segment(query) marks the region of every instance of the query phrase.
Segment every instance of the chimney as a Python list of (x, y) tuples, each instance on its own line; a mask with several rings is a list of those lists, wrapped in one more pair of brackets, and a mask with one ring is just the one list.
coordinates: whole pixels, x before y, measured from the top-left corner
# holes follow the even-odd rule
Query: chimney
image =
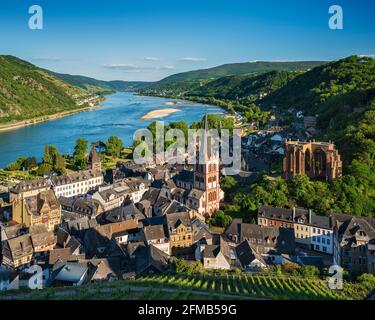
[(311, 224), (311, 219), (312, 211), (310, 208), (308, 212), (309, 212), (309, 224)]
[(293, 223), (295, 220), (295, 215), (296, 209), (297, 208), (293, 207)]

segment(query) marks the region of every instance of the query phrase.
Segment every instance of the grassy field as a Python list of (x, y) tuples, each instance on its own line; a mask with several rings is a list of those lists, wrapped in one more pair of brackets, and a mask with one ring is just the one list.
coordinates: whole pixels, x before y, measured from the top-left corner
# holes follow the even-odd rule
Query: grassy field
[(205, 300), (236, 299), (268, 299), (291, 300), (339, 300), (364, 299), (369, 292), (359, 284), (346, 282), (342, 291), (336, 291), (329, 289), (326, 281), (316, 278), (305, 278), (301, 277), (239, 274), (239, 275), (167, 275), (145, 276), (132, 280), (127, 280), (107, 282), (100, 284), (92, 284), (76, 288), (71, 287), (59, 288), (49, 288), (39, 291), (25, 291), (2, 292), (0, 299), (18, 299), (85, 300), (97, 299), (110, 300), (135, 300), (139, 299), (152, 300), (162, 299), (178, 300), (201, 299)]

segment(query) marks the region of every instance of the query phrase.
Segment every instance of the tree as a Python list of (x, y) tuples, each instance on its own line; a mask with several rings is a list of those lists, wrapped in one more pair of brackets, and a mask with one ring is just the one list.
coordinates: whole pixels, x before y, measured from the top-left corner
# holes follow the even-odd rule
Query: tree
[(237, 184), (237, 181), (231, 176), (223, 176), (221, 179), (220, 184), (223, 190), (228, 191), (232, 190)]
[(228, 215), (225, 214), (224, 211), (220, 210), (214, 214), (212, 218), (209, 219), (208, 223), (213, 226), (222, 227), (227, 227), (232, 222), (232, 218)]
[(38, 169), (38, 174), (43, 175), (53, 171), (57, 173), (58, 174), (64, 174), (66, 170), (66, 165), (65, 160), (61, 154), (58, 151), (56, 147), (52, 145), (50, 146), (46, 145), (43, 157), (43, 161), (41, 165)]
[(106, 146), (106, 154), (113, 157), (113, 158), (118, 157), (119, 157), (123, 148), (123, 143), (121, 139), (119, 137), (115, 136), (111, 136), (108, 140)]
[(38, 165), (37, 161), (35, 157), (30, 157), (26, 159), (24, 163), (24, 166), (26, 170), (30, 170), (35, 169)]
[(87, 166), (87, 158), (88, 146), (88, 142), (87, 140), (83, 138), (79, 138), (78, 140), (77, 138), (75, 149), (73, 155), (73, 163), (76, 168), (81, 170), (86, 168)]

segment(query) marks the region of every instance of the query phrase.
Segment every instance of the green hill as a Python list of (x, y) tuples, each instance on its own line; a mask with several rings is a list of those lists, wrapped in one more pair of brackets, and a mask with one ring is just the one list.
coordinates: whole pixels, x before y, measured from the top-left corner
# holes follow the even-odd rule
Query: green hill
[(80, 88), (71, 85), (55, 77), (43, 70), (27, 62), (12, 56), (0, 56), (0, 123), (6, 123), (13, 120), (17, 121), (54, 114), (66, 111), (72, 111), (84, 107), (84, 105), (79, 106), (78, 103), (81, 99), (87, 97), (87, 92)]
[(234, 99), (245, 100), (251, 102), (259, 99), (264, 96), (269, 94), (282, 87), (298, 75), (301, 74), (301, 71), (273, 71), (258, 75), (249, 74), (223, 77), (212, 81), (192, 91), (187, 93), (187, 95), (194, 96), (200, 96), (211, 97), (219, 99), (225, 99), (236, 100)]
[(191, 71), (177, 74), (169, 76), (158, 82), (158, 84), (163, 84), (189, 80), (210, 79), (214, 79), (222, 77), (234, 75), (249, 74), (251, 73), (256, 74), (264, 73), (272, 71), (289, 71), (306, 70), (325, 63), (321, 61), (308, 61), (286, 62), (271, 62), (260, 61), (256, 62), (252, 62), (238, 63), (226, 64), (211, 68)]
[(285, 85), (270, 94), (259, 102), (264, 106), (276, 105), (281, 109), (286, 109), (292, 107), (302, 110), (306, 114), (314, 115), (318, 114), (321, 127), (327, 127), (331, 124), (337, 127), (343, 127), (355, 117), (359, 116), (370, 106), (371, 102), (375, 97), (375, 58), (352, 56), (347, 58), (321, 66), (315, 68), (294, 78)]
[(47, 71), (54, 76), (59, 78), (64, 81), (70, 84), (84, 89), (90, 92), (98, 94), (109, 94), (115, 91), (131, 91), (142, 87), (149, 84), (148, 82), (128, 81), (117, 80), (109, 81), (98, 80), (93, 78), (88, 77), (79, 75), (74, 75), (57, 73), (49, 71)]
[(161, 80), (150, 84), (140, 89), (140, 93), (148, 95), (181, 97), (183, 95), (187, 95), (191, 92), (199, 91), (201, 87), (217, 79), (230, 76), (247, 75), (244, 77), (249, 77), (273, 71), (295, 71), (308, 70), (316, 66), (323, 64), (325, 62), (317, 61), (283, 62), (260, 62), (253, 62), (226, 64), (207, 69), (197, 70), (172, 75)]

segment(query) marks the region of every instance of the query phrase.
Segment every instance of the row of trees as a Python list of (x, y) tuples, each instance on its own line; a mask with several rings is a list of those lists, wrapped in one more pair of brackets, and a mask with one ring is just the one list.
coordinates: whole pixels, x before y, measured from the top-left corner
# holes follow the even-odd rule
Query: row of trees
[[(69, 166), (73, 169), (80, 170), (86, 169), (88, 164), (87, 161), (88, 160), (89, 144), (88, 140), (80, 137), (76, 142), (75, 148), (72, 156), (67, 155), (63, 156), (54, 145), (46, 145), (44, 149), (44, 153), (42, 157), (42, 161), (38, 163), (35, 157), (31, 157), (27, 158), (23, 157), (18, 158), (15, 162), (8, 165), (7, 168), (10, 171), (20, 171), (18, 170), (29, 171), (34, 170), (37, 175), (42, 176), (51, 173), (55, 173), (59, 175), (66, 173), (67, 166)], [(123, 149), (123, 142), (118, 136), (110, 136), (105, 144), (105, 154), (113, 158), (119, 158)], [(97, 143), (93, 143), (94, 147)]]

